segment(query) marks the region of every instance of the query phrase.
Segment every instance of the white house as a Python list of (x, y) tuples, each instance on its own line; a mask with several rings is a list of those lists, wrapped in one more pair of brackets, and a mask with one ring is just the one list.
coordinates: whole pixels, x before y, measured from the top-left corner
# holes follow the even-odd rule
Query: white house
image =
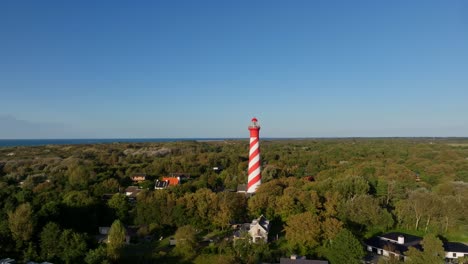
[(375, 253), (379, 255), (390, 256), (394, 256), (403, 260), (407, 257), (403, 254), (408, 250), (409, 247), (414, 247), (420, 250), (422, 250), (420, 243), (423, 239), (420, 237), (410, 235), (396, 232), (393, 232), (382, 235), (373, 237), (365, 241), (367, 251)]
[(262, 240), (265, 242), (269, 241), (268, 240), (268, 234), (270, 226), (270, 224), (268, 220), (262, 215), (258, 218), (253, 220), (251, 224), (250, 223), (250, 228), (248, 232), (252, 238), (253, 242), (256, 242)]
[(239, 225), (238, 224), (236, 229), (237, 229), (234, 233), (234, 239), (240, 239), (244, 238), (242, 234), (248, 233), (254, 243), (261, 241), (267, 242), (268, 240), (268, 234), (270, 226), (270, 224), (268, 220), (262, 215), (256, 219), (252, 220), (252, 222)]
[[(419, 250), (423, 250), (421, 244), (422, 238), (420, 237), (410, 235), (396, 232), (390, 233), (373, 237), (365, 241), (367, 251), (386, 256), (394, 256), (398, 257), (403, 260), (406, 260), (406, 256), (404, 254), (408, 249), (409, 247), (413, 247)], [(456, 259), (460, 257), (468, 256), (468, 246), (464, 244), (455, 242), (443, 242), (443, 245), (445, 253), (445, 258), (448, 260), (452, 259)]]
[(468, 257), (468, 246), (464, 244), (455, 242), (444, 242), (443, 246), (444, 248), (445, 254), (445, 258), (448, 259), (456, 259), (462, 257)]

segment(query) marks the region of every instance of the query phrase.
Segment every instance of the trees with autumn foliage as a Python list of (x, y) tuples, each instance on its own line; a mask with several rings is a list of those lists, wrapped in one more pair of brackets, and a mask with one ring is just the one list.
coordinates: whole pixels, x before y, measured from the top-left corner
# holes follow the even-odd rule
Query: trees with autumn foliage
[[(328, 249), (336, 245), (336, 239), (344, 229), (360, 240), (395, 229), (415, 235), (437, 234), (452, 241), (468, 242), (466, 217), (468, 210), (468, 161), (468, 142), (463, 139), (329, 139), (325, 140), (262, 140), (262, 185), (252, 197), (230, 191), (247, 180), (248, 142), (243, 140), (232, 140), (216, 142), (123, 143), (110, 144), (0, 148), (0, 249), (2, 253), (20, 260), (99, 263), (106, 260), (107, 246), (97, 244), (94, 238), (100, 226), (109, 226), (118, 218), (122, 227), (135, 226), (137, 235), (131, 243), (138, 243), (137, 248), (147, 250), (138, 256), (138, 262), (164, 262), (180, 260), (180, 255), (165, 247), (166, 239), (182, 227), (189, 225), (197, 230), (197, 240), (209, 234), (213, 242), (196, 245), (195, 255), (187, 258), (187, 262), (208, 260), (241, 263), (260, 261), (276, 262), (280, 256), (301, 253), (313, 258), (340, 259), (326, 254)], [(235, 247), (221, 238), (230, 238), (231, 224), (248, 222), (263, 214), (271, 223), (269, 244), (252, 247), (240, 243)], [(129, 177), (135, 173), (145, 173), (155, 179), (177, 172), (191, 174), (190, 180), (184, 184), (163, 190), (143, 189), (135, 200), (129, 200), (122, 191), (132, 183)], [(124, 248), (118, 261), (124, 263), (132, 258), (132, 245)], [(67, 240), (63, 248), (56, 247), (52, 241)], [(220, 167), (223, 171), (213, 171), (212, 167)], [(13, 151), (15, 156), (5, 155)]]

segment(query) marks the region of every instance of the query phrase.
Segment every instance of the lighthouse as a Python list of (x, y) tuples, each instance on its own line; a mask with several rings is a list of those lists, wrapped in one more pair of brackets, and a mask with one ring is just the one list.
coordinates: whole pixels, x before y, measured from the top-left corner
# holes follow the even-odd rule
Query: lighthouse
[(257, 189), (261, 183), (261, 174), (260, 159), (259, 136), (260, 127), (258, 121), (255, 117), (251, 119), (251, 124), (248, 128), (250, 132), (250, 144), (249, 155), (248, 176), (247, 193), (255, 193)]

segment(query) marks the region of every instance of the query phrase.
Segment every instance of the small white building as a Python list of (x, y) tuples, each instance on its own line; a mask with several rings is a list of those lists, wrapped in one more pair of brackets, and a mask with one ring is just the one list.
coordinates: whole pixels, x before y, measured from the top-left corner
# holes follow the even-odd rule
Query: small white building
[(420, 237), (410, 235), (396, 232), (393, 232), (382, 235), (373, 237), (365, 241), (367, 251), (375, 253), (379, 255), (383, 255), (388, 257), (391, 256), (397, 257), (403, 260), (407, 259), (404, 254), (408, 249), (410, 247), (414, 247), (420, 250), (422, 250), (420, 243), (423, 239)]
[(269, 221), (262, 215), (256, 219), (252, 220), (252, 222), (243, 224), (237, 225), (237, 229), (234, 233), (234, 239), (241, 239), (245, 237), (241, 234), (246, 233), (250, 236), (250, 237), (254, 243), (261, 241), (268, 242), (268, 236), (270, 225)]
[[(394, 256), (399, 258), (402, 260), (406, 260), (405, 252), (407, 251), (409, 247), (413, 247), (419, 250), (423, 250), (421, 243), (422, 238), (420, 237), (396, 232), (390, 233), (373, 237), (365, 241), (367, 251), (375, 253), (379, 255), (390, 256)], [(446, 260), (456, 259), (461, 257), (468, 256), (468, 246), (464, 244), (455, 242), (443, 242), (443, 247), (445, 252), (445, 256)]]
[(444, 242), (443, 246), (444, 248), (445, 254), (445, 258), (448, 259), (456, 259), (462, 257), (468, 257), (468, 246), (464, 244), (455, 242)]
[(251, 224), (250, 223), (250, 228), (248, 232), (252, 238), (252, 239), (254, 243), (263, 240), (264, 242), (268, 242), (268, 236), (270, 225), (269, 221), (262, 215), (258, 218), (253, 220)]

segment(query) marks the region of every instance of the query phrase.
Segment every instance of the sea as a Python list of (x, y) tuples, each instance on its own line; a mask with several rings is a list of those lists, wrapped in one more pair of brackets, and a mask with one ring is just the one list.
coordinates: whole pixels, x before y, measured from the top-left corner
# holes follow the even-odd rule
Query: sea
[(112, 139), (0, 139), (0, 147), (32, 146), (55, 145), (87, 144), (99, 144), (122, 143), (150, 143), (167, 142), (190, 141), (211, 141), (234, 140), (239, 138), (117, 138), (119, 139), (114, 138)]

